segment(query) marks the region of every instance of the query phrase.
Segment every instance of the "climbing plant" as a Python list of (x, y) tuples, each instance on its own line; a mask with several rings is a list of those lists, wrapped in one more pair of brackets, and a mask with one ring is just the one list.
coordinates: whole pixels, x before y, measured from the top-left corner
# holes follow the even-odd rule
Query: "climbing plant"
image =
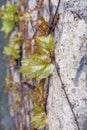
[[(32, 38), (29, 38), (27, 34), (28, 34), (28, 24), (26, 23), (30, 22), (32, 26), (32, 22), (34, 22), (32, 15), (32, 12), (36, 11), (41, 9), (44, 3), (44, 0), (42, 0), (38, 3), (39, 4), (33, 8), (35, 9), (30, 10), (26, 10), (25, 8), (25, 4), (26, 4), (24, 0), (20, 0), (19, 5), (11, 4), (7, 4), (0, 7), (0, 17), (2, 21), (2, 26), (1, 30), (5, 33), (6, 38), (10, 36), (12, 31), (16, 30), (14, 35), (13, 35), (9, 38), (9, 42), (7, 46), (4, 47), (3, 54), (4, 54), (8, 57), (9, 61), (9, 72), (5, 80), (5, 84), (6, 88), (5, 89), (5, 93), (9, 93), (9, 91), (15, 95), (15, 103), (11, 104), (11, 108), (15, 113), (19, 112), (20, 108), (23, 107), (24, 103), (23, 101), (25, 96), (27, 95), (32, 102), (33, 110), (32, 114), (30, 115), (29, 113), (29, 116), (31, 116), (30, 122), (31, 130), (36, 130), (44, 128), (46, 126), (47, 116), (47, 111), (46, 107), (47, 103), (47, 99), (49, 92), (49, 86), (50, 78), (54, 70), (54, 68), (56, 68), (57, 74), (61, 82), (61, 86), (64, 91), (67, 100), (69, 104), (75, 120), (78, 128), (78, 130), (80, 130), (79, 127), (78, 122), (70, 102), (66, 92), (64, 84), (61, 77), (59, 69), (59, 65), (56, 63), (55, 56), (55, 47), (53, 34), (56, 26), (59, 20), (58, 7), (59, 9), (60, 0), (58, 2), (57, 8), (55, 14), (51, 23), (45, 20), (44, 16), (40, 16), (38, 17), (38, 21), (35, 27), (36, 29), (33, 34)], [(16, 70), (19, 75), (19, 82), (14, 82), (14, 80), (11, 72), (11, 68), (12, 67)], [(28, 130), (25, 125), (21, 128), (24, 130)], [(23, 7), (23, 10), (20, 8)], [(31, 113), (31, 111), (28, 112)], [(19, 127), (18, 130), (20, 129)]]

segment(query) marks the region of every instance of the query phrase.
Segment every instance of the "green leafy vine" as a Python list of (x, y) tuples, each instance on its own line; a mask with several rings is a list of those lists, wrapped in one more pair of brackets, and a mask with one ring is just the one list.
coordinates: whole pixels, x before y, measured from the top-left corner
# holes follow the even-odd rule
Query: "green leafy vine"
[[(28, 95), (30, 100), (32, 101), (33, 107), (33, 114), (30, 122), (33, 127), (33, 130), (41, 129), (45, 127), (47, 118), (46, 114), (46, 108), (47, 96), (49, 87), (49, 83), (50, 77), (54, 70), (55, 67), (59, 78), (61, 82), (61, 86), (64, 91), (67, 100), (69, 104), (75, 119), (78, 129), (79, 130), (80, 130), (79, 127), (78, 122), (75, 115), (68, 97), (66, 93), (65, 87), (63, 82), (59, 71), (59, 67), (55, 60), (54, 49), (54, 39), (52, 35), (58, 22), (59, 18), (59, 14), (57, 14), (60, 2), (60, 0), (59, 0), (57, 8), (51, 24), (48, 23), (43, 16), (40, 16), (38, 20), (39, 21), (36, 26), (37, 32), (39, 33), (34, 32), (34, 34), (30, 40), (28, 37), (24, 37), (27, 32), (28, 25), (25, 23), (29, 22), (32, 24), (33, 21), (32, 14), (33, 11), (39, 10), (43, 7), (44, 0), (40, 0), (42, 1), (32, 10), (25, 11), (21, 10), (21, 6), (25, 6), (25, 4), (24, 0), (20, 0), (20, 2), (18, 6), (14, 4), (7, 4), (0, 7), (0, 17), (2, 21), (2, 25), (1, 32), (2, 30), (5, 34), (6, 39), (7, 38), (15, 27), (19, 28), (18, 29), (18, 30), (14, 36), (15, 37), (10, 38), (9, 43), (8, 45), (4, 47), (3, 53), (7, 56), (9, 57), (10, 64), (15, 68), (15, 66), (17, 70), (20, 75), (22, 75), (22, 79), (20, 77), (21, 83), (16, 82), (15, 84), (14, 82), (11, 73), (8, 74), (5, 81), (6, 88), (4, 93), (8, 93), (10, 90), (15, 96), (15, 104), (12, 104), (11, 109), (12, 107), (13, 111), (18, 111), (22, 105), (22, 101), (25, 94), (26, 95)], [(24, 49), (24, 53), (25, 59), (22, 58), (22, 49)], [(45, 87), (45, 83), (48, 78), (48, 88)], [(37, 82), (33, 86), (30, 81), (35, 82)], [(27, 88), (23, 85), (25, 84), (28, 88), (29, 86), (29, 91), (27, 91)], [(27, 130), (24, 125), (22, 130)], [(20, 92), (22, 92), (23, 96), (20, 97)]]

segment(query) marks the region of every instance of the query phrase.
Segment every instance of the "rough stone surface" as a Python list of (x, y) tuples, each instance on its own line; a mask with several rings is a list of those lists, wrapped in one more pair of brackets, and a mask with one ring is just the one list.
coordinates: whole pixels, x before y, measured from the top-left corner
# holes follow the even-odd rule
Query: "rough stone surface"
[[(87, 79), (87, 1), (85, 0), (61, 0), (61, 2), (59, 10), (60, 16), (60, 20), (58, 26), (56, 27), (55, 34), (55, 48), (56, 60), (58, 63), (60, 67), (60, 71), (61, 75), (63, 81), (66, 86), (66, 91), (71, 103), (74, 107), (73, 109), (76, 115), (79, 122), (80, 128), (82, 130), (87, 130)], [(64, 93), (61, 87), (60, 81), (55, 70), (51, 77), (50, 86), (49, 92), (47, 109), (48, 111), (48, 118), (47, 123), (48, 127), (47, 130), (78, 130), (73, 116), (69, 105), (67, 101)], [(43, 14), (48, 21), (49, 19), (49, 15), (48, 2), (49, 1), (45, 0), (43, 8), (40, 14)], [(53, 0), (51, 1), (52, 5), (52, 15), (55, 12), (58, 0)], [(31, 8), (36, 4), (35, 0), (33, 0), (29, 3), (33, 6), (29, 8)], [(36, 14), (32, 14), (35, 15), (34, 19), (36, 16)]]
[[(81, 130), (86, 130), (87, 128), (87, 124), (86, 126), (87, 120), (87, 39), (86, 41), (87, 35), (87, 22), (86, 18), (87, 12), (87, 4), (86, 0), (71, 0), (73, 1), (66, 0), (62, 0), (61, 3), (59, 13), (60, 11), (60, 21), (58, 25), (58, 27), (55, 32), (55, 36), (56, 50), (55, 49), (56, 57), (56, 61), (59, 63), (61, 76), (63, 81), (66, 86), (66, 91), (72, 105), (74, 105), (74, 111), (77, 116)], [(60, 82), (56, 74), (56, 72), (55, 71), (52, 77), (48, 101), (48, 118), (49, 130), (77, 130), (73, 116), (62, 89), (61, 88)], [(57, 1), (54, 2), (57, 3)]]

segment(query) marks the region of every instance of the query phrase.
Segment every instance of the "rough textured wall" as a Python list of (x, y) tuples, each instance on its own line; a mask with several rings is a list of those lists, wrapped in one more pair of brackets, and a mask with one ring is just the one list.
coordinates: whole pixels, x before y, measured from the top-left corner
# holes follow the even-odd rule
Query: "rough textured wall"
[[(81, 130), (87, 130), (86, 123), (87, 125), (87, 108), (86, 110), (87, 104), (87, 93), (86, 95), (87, 87), (86, 79), (87, 77), (86, 71), (87, 73), (87, 42), (86, 36), (87, 34), (87, 23), (86, 25), (87, 19), (87, 15), (86, 17), (87, 9), (87, 4), (86, 0), (61, 0), (61, 2), (59, 10), (60, 16), (60, 20), (58, 26), (56, 27), (55, 34), (55, 45), (56, 61), (59, 63), (61, 76), (63, 81), (66, 86), (66, 88), (67, 94), (70, 100), (70, 101), (74, 107), (73, 109), (78, 119)], [(78, 130), (73, 117), (71, 110), (67, 101), (65, 97), (65, 95), (61, 87), (60, 81), (56, 73), (56, 71), (55, 70), (51, 78), (47, 107), (48, 111), (48, 120), (47, 122), (48, 126), (47, 130)], [(47, 0), (45, 0), (44, 6), (41, 12), (38, 13), (43, 14), (47, 20), (49, 19), (49, 15), (50, 13), (48, 7), (49, 6)], [(52, 13), (53, 14), (55, 12), (58, 0), (51, 0), (52, 8), (51, 7)], [(35, 0), (31, 0), (33, 1), (29, 1), (31, 8), (36, 4)], [(27, 98), (25, 96), (25, 105), (28, 109), (28, 105), (26, 105), (26, 100)], [(16, 82), (15, 74), (18, 72), (14, 72), (14, 78)], [(25, 115), (26, 117), (22, 118), (25, 119), (30, 117), (26, 115)], [(36, 18), (36, 14), (34, 14), (35, 16)], [(28, 123), (28, 127), (29, 129), (29, 125)]]
[[(87, 1), (85, 0), (61, 0), (61, 3), (59, 11), (60, 13), (60, 21), (58, 25), (58, 28), (56, 28), (55, 35), (55, 43), (56, 45), (55, 50), (56, 56), (56, 60), (59, 64), (60, 68), (60, 72), (62, 77), (62, 79), (66, 86), (65, 90), (66, 88), (67, 93), (72, 105), (74, 105), (73, 109), (78, 119), (81, 130), (87, 130), (87, 38)], [(57, 75), (56, 76), (56, 72), (54, 72), (53, 76), (52, 76), (48, 100), (48, 118), (49, 130), (77, 130), (73, 116), (67, 101), (65, 97), (65, 95), (62, 89), (61, 88), (60, 82)], [(55, 6), (57, 4), (57, 0), (53, 0), (52, 4)]]

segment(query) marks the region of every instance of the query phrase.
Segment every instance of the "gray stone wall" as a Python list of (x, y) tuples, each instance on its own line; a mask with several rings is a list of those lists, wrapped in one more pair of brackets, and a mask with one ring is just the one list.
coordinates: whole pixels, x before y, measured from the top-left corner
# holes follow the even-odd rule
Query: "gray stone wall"
[[(85, 130), (87, 129), (86, 125), (87, 119), (87, 86), (86, 88), (87, 80), (87, 38), (87, 4), (86, 0), (61, 0), (60, 6), (59, 8), (60, 18), (58, 26), (56, 28), (54, 37), (55, 39), (55, 48), (56, 60), (58, 63), (60, 67), (60, 71), (62, 78), (63, 81), (66, 87), (66, 91), (71, 103), (74, 107), (73, 109), (75, 113), (78, 120), (79, 124), (81, 130)], [(47, 107), (48, 111), (48, 120), (47, 122), (48, 126), (47, 130), (78, 130), (72, 113), (69, 105), (67, 101), (64, 93), (61, 87), (60, 81), (56, 73), (56, 71), (55, 70), (51, 78), (50, 89), (49, 88), (48, 105)], [(49, 19), (49, 13), (50, 15), (49, 8), (49, 1), (45, 0), (43, 8), (40, 12), (48, 21)], [(57, 6), (58, 0), (51, 0), (51, 7), (52, 5), (51, 12), (53, 16), (54, 14)], [(34, 6), (36, 0), (32, 0), (32, 6)]]
[[(61, 3), (59, 11), (60, 13), (60, 21), (57, 28), (56, 27), (55, 36), (55, 41), (56, 45), (55, 46), (56, 60), (58, 63), (60, 67), (60, 71), (62, 78), (63, 81), (66, 87), (66, 91), (71, 103), (74, 107), (73, 109), (76, 115), (79, 122), (80, 128), (82, 130), (87, 130), (87, 81), (87, 32), (87, 4), (86, 0), (61, 0)], [(62, 89), (61, 88), (60, 81), (57, 76), (55, 71), (52, 77), (50, 89), (48, 100), (48, 119), (49, 129), (52, 130), (78, 130), (75, 123), (73, 116), (68, 103), (65, 97), (65, 95)], [(53, 4), (57, 4), (57, 0), (55, 0), (55, 2), (53, 0)]]
[[(60, 67), (60, 71), (62, 78), (63, 81), (66, 87), (66, 91), (72, 105), (74, 106), (73, 109), (79, 122), (80, 128), (82, 130), (87, 130), (87, 79), (87, 1), (85, 0), (61, 0), (60, 9), (59, 7), (60, 18), (58, 26), (56, 28), (54, 37), (55, 39), (55, 48), (56, 60), (58, 63)], [(48, 126), (47, 130), (78, 130), (72, 113), (69, 105), (66, 99), (64, 92), (61, 87), (60, 81), (56, 73), (56, 71), (53, 72), (51, 79), (47, 107), (48, 113), (48, 117), (47, 124)], [(44, 14), (45, 17), (48, 21), (49, 17), (48, 1), (46, 0), (45, 0), (44, 6), (40, 13), (40, 14)], [(51, 0), (52, 7), (52, 13), (54, 14), (57, 4), (58, 0)], [(32, 7), (36, 4), (35, 0), (33, 0), (28, 3), (30, 3)], [(36, 14), (33, 15), (36, 17)]]

